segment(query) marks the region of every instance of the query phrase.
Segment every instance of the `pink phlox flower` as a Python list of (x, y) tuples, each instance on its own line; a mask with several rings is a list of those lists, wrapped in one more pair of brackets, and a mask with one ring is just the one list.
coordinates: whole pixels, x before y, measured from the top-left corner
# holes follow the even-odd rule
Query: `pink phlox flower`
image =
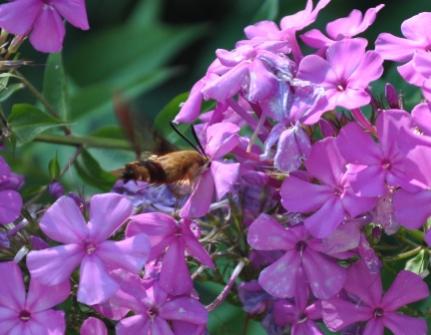
[(212, 200), (213, 202), (214, 194), (219, 201), (230, 192), (237, 181), (240, 173), (240, 163), (229, 163), (223, 161), (223, 157), (228, 154), (239, 145), (240, 141), (239, 132), (239, 127), (234, 124), (226, 122), (222, 122), (210, 125), (201, 132), (202, 142), (205, 153), (209, 159), (209, 164), (202, 172), (195, 182), (192, 193), (180, 211), (180, 216), (184, 218), (199, 217), (203, 216), (208, 213)]
[(311, 213), (308, 217), (304, 219), (305, 226), (312, 235), (318, 238), (323, 238), (327, 237), (347, 218), (354, 218), (361, 214), (368, 212), (373, 208), (376, 202), (375, 198), (365, 197), (357, 197), (351, 188), (349, 180), (349, 175), (346, 170), (346, 162), (339, 151), (334, 138), (326, 138), (313, 145), (311, 152), (305, 164), (308, 174), (312, 177), (317, 179), (321, 183), (317, 184), (292, 174), (283, 182), (280, 193), (282, 205), (289, 211), (303, 213)]
[(302, 295), (302, 296), (294, 300), (279, 300), (274, 302), (272, 314), (273, 313), (274, 322), (280, 326), (290, 326), (290, 331), (292, 335), (304, 335), (308, 334), (319, 335), (323, 335), (315, 321), (322, 319), (322, 314), (320, 301), (309, 302), (309, 295), (307, 289)]
[(323, 314), (324, 321), (330, 330), (335, 331), (339, 331), (354, 323), (361, 322), (366, 322), (364, 334), (377, 335), (384, 335), (384, 328), (389, 328), (395, 335), (407, 334), (424, 335), (428, 334), (426, 321), (424, 319), (412, 317), (396, 311), (406, 305), (425, 298), (429, 296), (429, 291), (427, 286), (419, 276), (409, 271), (403, 271), (399, 272), (393, 283), (386, 293), (383, 293), (381, 281), (379, 273), (370, 273), (368, 269), (363, 262), (359, 261), (349, 268), (347, 278), (344, 289), (351, 298), (351, 301), (340, 298), (335, 298), (322, 302)]
[(4, 159), (0, 155), (0, 224), (5, 224), (10, 223), (17, 219), (21, 213), (22, 203), (23, 205), (21, 195), (17, 191), (23, 183), (23, 178), (13, 173), (8, 165)]
[(186, 252), (206, 266), (213, 268), (214, 266), (210, 256), (197, 239), (190, 229), (191, 222), (188, 220), (177, 221), (169, 215), (161, 213), (144, 213), (132, 217), (126, 231), (126, 236), (130, 237), (139, 234), (144, 233), (150, 237), (151, 249), (149, 260), (162, 258), (161, 261), (162, 265), (159, 280), (161, 288), (170, 294), (175, 295), (189, 294), (193, 290), (193, 285), (185, 258)]
[(74, 201), (66, 196), (59, 198), (45, 213), (40, 222), (40, 227), (45, 234), (53, 240), (62, 243), (63, 245), (30, 252), (27, 257), (27, 265), (32, 277), (47, 285), (55, 285), (67, 280), (76, 268), (80, 266), (80, 277), (77, 300), (88, 305), (98, 304), (106, 300), (116, 292), (118, 285), (109, 274), (109, 269), (122, 268), (132, 272), (139, 272), (145, 264), (149, 253), (150, 245), (146, 235), (141, 234), (118, 241), (106, 240), (111, 236), (124, 224), (126, 219), (132, 214), (132, 205), (127, 199), (120, 195), (112, 193), (94, 195), (90, 202), (89, 215), (90, 219), (87, 225), (82, 213)]
[(313, 238), (309, 235), (303, 225), (294, 226), (286, 229), (275, 220), (266, 214), (261, 214), (249, 227), (247, 239), (250, 246), (256, 250), (271, 251), (283, 250), (284, 255), (263, 270), (259, 276), (259, 284), (270, 294), (278, 298), (287, 298), (296, 297), (306, 290), (309, 285), (314, 296), (320, 298), (328, 298), (338, 293), (343, 287), (346, 275), (344, 268), (338, 265), (336, 259), (325, 253), (325, 248), (320, 241)]
[(350, 182), (353, 189), (358, 195), (367, 197), (382, 196), (387, 193), (387, 185), (392, 186), (402, 186), (407, 187), (411, 178), (406, 174), (405, 167), (405, 155), (400, 145), (403, 140), (402, 131), (403, 128), (407, 129), (410, 125), (410, 116), (407, 112), (400, 110), (386, 110), (379, 115), (376, 122), (377, 141), (368, 133), (363, 130), (358, 124), (353, 122), (343, 127), (337, 139), (337, 144), (340, 151), (346, 161), (350, 164), (348, 168), (351, 177)]
[(80, 329), (80, 335), (108, 335), (108, 332), (105, 324), (100, 319), (93, 317), (88, 317), (83, 323)]
[(238, 287), (238, 296), (242, 304), (242, 308), (248, 313), (254, 315), (262, 314), (269, 309), (275, 299), (262, 288), (256, 280), (248, 282), (242, 282)]
[(131, 273), (127, 275), (117, 276), (120, 288), (112, 299), (116, 305), (123, 306), (135, 312), (135, 315), (124, 318), (116, 325), (116, 334), (121, 335), (145, 335), (149, 334), (178, 335), (202, 335), (208, 321), (208, 313), (199, 301), (189, 296), (171, 297), (162, 289), (157, 285), (147, 288), (143, 283), (140, 277)]
[(303, 58), (299, 65), (297, 78), (311, 82), (324, 88), (329, 103), (326, 107), (326, 111), (331, 110), (338, 106), (350, 109), (356, 108), (367, 105), (371, 99), (370, 95), (367, 91), (368, 85), (372, 82), (380, 78), (383, 73), (383, 59), (374, 51), (366, 51), (366, 42), (361, 39), (346, 39), (332, 44), (326, 51), (326, 59), (316, 55), (310, 55)]
[(385, 5), (381, 4), (373, 8), (369, 8), (363, 15), (361, 11), (353, 9), (347, 17), (340, 18), (328, 23), (326, 26), (326, 32), (329, 37), (325, 36), (319, 29), (313, 29), (301, 35), (301, 39), (308, 45), (314, 48), (321, 49), (325, 49), (337, 41), (354, 37), (368, 29), (374, 22), (378, 13)]
[(44, 335), (64, 335), (66, 329), (65, 316), (64, 312), (52, 308), (63, 302), (70, 295), (70, 285), (68, 280), (57, 285), (48, 287), (35, 280), (34, 278), (31, 279), (27, 293), (24, 284), (22, 273), (16, 263), (10, 262), (0, 263), (0, 276), (2, 279), (2, 285), (0, 285), (0, 334), (8, 334), (31, 335), (37, 334)]
[(31, 44), (39, 51), (52, 53), (61, 51), (65, 33), (63, 18), (74, 26), (81, 29), (85, 30), (89, 29), (88, 20), (85, 5), (85, 0), (14, 0), (7, 3), (0, 5), (0, 27), (11, 33), (18, 35), (29, 35)]

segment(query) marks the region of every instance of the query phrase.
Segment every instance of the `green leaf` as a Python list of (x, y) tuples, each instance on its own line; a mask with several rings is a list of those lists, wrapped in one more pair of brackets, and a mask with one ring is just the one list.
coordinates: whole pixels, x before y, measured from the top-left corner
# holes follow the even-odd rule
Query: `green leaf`
[(404, 269), (415, 273), (423, 277), (427, 276), (429, 272), (428, 270), (429, 264), (429, 254), (427, 250), (423, 249), (413, 258), (407, 261)]
[(253, 19), (253, 23), (256, 22), (264, 20), (274, 20), (278, 17), (279, 9), (279, 0), (264, 0), (263, 4), (261, 6), (255, 15)]
[(58, 114), (62, 120), (67, 120), (68, 114), (68, 94), (67, 89), (66, 76), (63, 65), (61, 53), (55, 53), (49, 55), (45, 69), (44, 75), (43, 88), (43, 94), (44, 96), (52, 106)]
[(3, 102), (8, 99), (11, 95), (25, 87), (25, 85), (20, 83), (18, 83), (9, 85), (5, 88), (0, 90), (0, 102)]
[(111, 190), (114, 183), (116, 179), (113, 175), (103, 169), (97, 161), (87, 150), (83, 150), (80, 156), (80, 159), (75, 163), (75, 167), (80, 177), (86, 182), (90, 185), (99, 189), (103, 191), (107, 191)]
[(110, 126), (106, 126), (98, 129), (92, 133), (90, 135), (94, 137), (106, 138), (115, 139), (124, 139), (124, 132), (119, 126), (113, 125)]
[[(93, 85), (77, 90), (71, 98), (70, 104), (71, 106), (71, 120), (77, 120), (83, 117), (86, 117), (89, 123), (89, 115), (100, 114), (104, 115), (109, 114), (113, 115), (112, 108), (112, 101), (115, 90), (105, 83)], [(118, 88), (124, 96), (130, 99), (135, 97), (157, 86), (169, 78), (175, 73), (175, 69), (161, 69), (143, 76), (126, 86)]]
[(18, 141), (18, 144), (21, 145), (30, 141), (40, 134), (50, 129), (66, 125), (55, 118), (33, 106), (28, 104), (17, 104), (13, 106), (8, 119), (9, 124)]
[(58, 161), (58, 159), (57, 152), (54, 158), (50, 160), (48, 167), (49, 173), (51, 179), (54, 180), (58, 178), (60, 174), (60, 165)]

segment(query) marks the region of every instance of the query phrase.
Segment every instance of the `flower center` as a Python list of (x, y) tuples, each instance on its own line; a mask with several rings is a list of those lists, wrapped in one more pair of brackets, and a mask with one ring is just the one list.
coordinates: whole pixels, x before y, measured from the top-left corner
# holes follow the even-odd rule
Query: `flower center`
[(26, 322), (30, 320), (31, 318), (31, 314), (30, 312), (26, 310), (22, 310), (19, 315), (19, 319), (24, 322)]
[(334, 189), (334, 193), (336, 197), (341, 198), (341, 197), (344, 193), (344, 187), (342, 186), (338, 186)]
[(90, 242), (89, 242), (87, 243), (86, 243), (85, 247), (85, 251), (87, 254), (88, 255), (93, 255), (96, 250), (96, 245), (94, 243)]
[(147, 314), (150, 319), (153, 319), (158, 316), (159, 312), (157, 308), (158, 307), (153, 306), (151, 307), (147, 310)]
[(391, 163), (388, 159), (384, 159), (381, 164), (383, 169), (385, 170), (389, 170), (391, 167)]
[(384, 310), (383, 309), (379, 307), (380, 308), (376, 308), (374, 311), (374, 316), (375, 318), (379, 318), (383, 317), (384, 313)]
[(297, 242), (297, 243), (295, 247), (297, 252), (299, 252), (301, 254), (304, 252), (307, 247), (307, 243), (304, 241), (301, 241)]

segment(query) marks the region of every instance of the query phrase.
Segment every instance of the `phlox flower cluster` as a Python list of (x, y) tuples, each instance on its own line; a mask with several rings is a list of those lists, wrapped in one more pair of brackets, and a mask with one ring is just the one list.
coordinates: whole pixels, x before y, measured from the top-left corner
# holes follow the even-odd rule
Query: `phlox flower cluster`
[[(192, 88), (173, 122), (193, 126), (207, 160), (191, 184), (189, 193), (178, 195), (173, 185), (155, 185), (131, 181), (117, 183), (111, 193), (93, 195), (89, 201), (57, 191), (59, 198), (36, 219), (38, 225), (29, 238), (39, 238), (22, 261), (0, 263), (0, 278), (7, 278), (0, 288), (0, 334), (64, 334), (67, 327), (79, 328), (82, 334), (108, 334), (108, 327), (120, 335), (207, 335), (208, 314), (224, 301), (229, 293), (237, 295), (245, 312), (260, 322), (269, 335), (317, 335), (325, 333), (324, 328), (343, 334), (383, 335), (386, 329), (396, 335), (425, 335), (429, 333), (423, 310), (413, 313), (407, 305), (429, 297), (426, 274), (388, 266), (395, 274), (388, 277), (382, 265), (397, 257), (382, 257), (382, 241), (407, 241), (407, 255), (429, 251), (431, 235), (427, 221), (431, 214), (431, 55), (430, 13), (421, 13), (401, 24), (404, 38), (382, 33), (374, 44), (359, 36), (373, 24), (384, 4), (363, 12), (355, 9), (347, 16), (328, 23), (324, 32), (310, 27), (331, 0), (308, 1), (304, 10), (282, 18), (280, 22), (262, 21), (245, 28), (245, 37), (230, 50), (219, 49), (205, 74)], [(59, 1), (16, 0), (0, 6), (0, 26), (15, 34), (29, 34), (33, 44), (47, 51), (57, 48), (64, 34), (61, 16), (74, 25), (84, 29), (88, 27), (83, 1)], [(423, 99), (409, 111), (393, 84), (388, 84), (381, 99), (372, 84), (382, 79), (385, 61), (395, 61), (402, 77), (421, 91)], [(7, 223), (18, 218), (22, 203), (17, 190), (22, 181), (0, 160), (0, 201), (6, 196), (14, 200), (0, 206), (0, 223)], [(221, 281), (226, 287), (213, 302), (204, 307), (194, 282), (209, 279)], [(57, 306), (68, 299), (91, 309), (91, 316), (82, 318), (65, 315)], [(14, 23), (14, 10), (24, 4), (33, 9), (18, 30)], [(56, 42), (41, 47), (40, 40), (44, 30), (57, 32)], [(225, 279), (220, 267), (226, 267), (233, 274)], [(421, 241), (409, 239), (410, 234), (423, 237)]]

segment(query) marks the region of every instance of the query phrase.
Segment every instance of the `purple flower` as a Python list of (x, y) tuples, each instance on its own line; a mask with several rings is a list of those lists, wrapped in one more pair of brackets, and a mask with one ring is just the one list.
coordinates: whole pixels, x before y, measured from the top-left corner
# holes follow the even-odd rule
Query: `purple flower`
[(259, 284), (269, 293), (275, 297), (284, 298), (298, 296), (310, 286), (314, 296), (326, 299), (333, 296), (341, 290), (344, 284), (346, 276), (345, 269), (338, 265), (335, 259), (325, 253), (323, 245), (317, 240), (312, 238), (307, 232), (305, 228), (301, 225), (286, 229), (268, 215), (262, 213), (252, 224), (249, 228), (247, 240), (251, 247), (258, 250), (281, 250), (285, 252), (283, 256), (262, 271), (259, 276)]
[(387, 185), (392, 186), (400, 186), (407, 185), (409, 181), (405, 173), (405, 155), (398, 146), (398, 142), (402, 141), (400, 134), (400, 129), (409, 127), (410, 121), (409, 114), (401, 110), (388, 110), (381, 113), (376, 122), (377, 137), (378, 143), (373, 139), (371, 135), (362, 130), (356, 123), (350, 123), (343, 128), (337, 138), (338, 147), (342, 155), (350, 165), (348, 168), (351, 178), (350, 182), (353, 189), (358, 195), (368, 197), (381, 196), (387, 193)]
[(375, 204), (375, 198), (361, 198), (355, 195), (351, 189), (345, 167), (346, 163), (338, 150), (334, 138), (327, 138), (314, 144), (308, 159), (305, 163), (308, 173), (313, 177), (320, 181), (320, 184), (316, 184), (292, 175), (285, 179), (281, 188), (281, 200), (283, 207), (292, 212), (309, 213), (313, 213), (304, 220), (305, 227), (314, 236), (320, 238), (328, 237), (347, 217), (353, 218), (372, 209)]
[(30, 41), (36, 50), (50, 53), (61, 51), (65, 32), (63, 18), (76, 27), (85, 30), (89, 29), (89, 27), (84, 0), (14, 0), (0, 6), (0, 27), (11, 33), (18, 35), (30, 35)]
[(261, 288), (257, 281), (253, 280), (253, 281), (241, 283), (238, 288), (238, 295), (241, 302), (245, 311), (250, 314), (261, 314), (266, 311), (272, 302), (274, 298)]
[(145, 335), (149, 334), (172, 335), (202, 335), (208, 320), (208, 314), (204, 307), (195, 299), (187, 296), (175, 297), (171, 297), (157, 285), (147, 288), (141, 278), (136, 275), (129, 274), (127, 275), (122, 275), (122, 279), (117, 278), (120, 285), (120, 289), (112, 299), (117, 305), (126, 307), (135, 312), (135, 315), (122, 319), (117, 325), (116, 330), (116, 334), (121, 335)]
[(316, 55), (311, 55), (304, 57), (299, 65), (297, 78), (309, 81), (324, 88), (329, 103), (326, 110), (330, 110), (338, 106), (350, 109), (356, 108), (367, 105), (371, 99), (367, 89), (369, 83), (379, 78), (383, 74), (382, 58), (374, 51), (365, 51), (366, 47), (366, 41), (359, 39), (351, 39), (337, 42), (330, 46), (326, 52), (326, 59)]
[(289, 325), (291, 334), (294, 335), (323, 335), (315, 321), (322, 319), (320, 302), (317, 301), (307, 306), (308, 292), (304, 294), (304, 299), (296, 299), (299, 300), (294, 302), (287, 300), (279, 300), (274, 303), (273, 310), (273, 317), (276, 324), (283, 326)]
[(240, 129), (237, 125), (226, 122), (220, 122), (207, 127), (205, 133), (205, 139), (202, 143), (206, 154), (210, 160), (209, 166), (197, 179), (192, 193), (180, 211), (180, 216), (184, 218), (199, 217), (206, 215), (215, 194), (219, 201), (230, 191), (237, 180), (239, 175), (240, 167), (240, 163), (226, 163), (221, 161), (224, 156), (229, 153), (239, 144), (240, 140), (238, 134)]
[(22, 205), (22, 199), (20, 195), (16, 190), (19, 189), (23, 182), (23, 178), (13, 173), (3, 158), (0, 155), (0, 224), (4, 224), (9, 223), (13, 221), (19, 217), (21, 211)]
[(118, 194), (108, 193), (93, 196), (90, 201), (89, 220), (88, 225), (74, 200), (66, 196), (59, 198), (45, 213), (40, 223), (41, 230), (50, 238), (65, 245), (63, 245), (36, 251), (31, 251), (27, 257), (27, 266), (32, 276), (47, 285), (56, 285), (69, 278), (76, 267), (80, 266), (80, 279), (77, 297), (78, 301), (90, 305), (102, 302), (114, 294), (118, 286), (108, 273), (109, 269), (123, 268), (133, 272), (139, 272), (145, 264), (149, 251), (149, 244), (148, 239), (143, 233), (120, 241), (106, 240), (119, 229), (132, 212), (132, 205), (128, 200)]
[(70, 286), (68, 280), (56, 286), (47, 287), (32, 278), (27, 293), (24, 284), (21, 270), (16, 263), (10, 262), (0, 263), (0, 276), (2, 280), (0, 287), (0, 334), (14, 334), (25, 335), (44, 334), (61, 335), (65, 333), (66, 328), (64, 312), (51, 309), (65, 300), (70, 295)]
[(333, 331), (338, 331), (356, 322), (367, 322), (365, 329), (363, 334), (376, 335), (383, 335), (384, 328), (388, 328), (396, 335), (410, 334), (421, 335), (427, 335), (427, 326), (425, 320), (408, 316), (397, 312), (397, 310), (403, 306), (422, 299), (428, 297), (429, 293), (428, 287), (418, 275), (408, 271), (400, 271), (388, 291), (383, 295), (382, 286), (379, 274), (370, 273), (364, 263), (360, 261), (350, 267), (344, 289), (352, 300), (350, 301), (339, 298), (334, 298), (330, 300), (322, 302), (324, 323)]
[(88, 317), (83, 323), (80, 330), (80, 335), (108, 335), (108, 333), (107, 329), (105, 325), (101, 320), (94, 317)]
[(129, 237), (143, 233), (149, 236), (151, 246), (151, 250), (149, 260), (157, 259), (162, 257), (162, 268), (160, 274), (160, 287), (170, 294), (175, 295), (189, 294), (193, 288), (193, 284), (188, 270), (185, 255), (186, 250), (192, 256), (208, 267), (213, 268), (214, 265), (209, 255), (199, 242), (190, 229), (190, 221), (184, 220), (178, 222), (169, 215), (161, 213), (144, 213), (132, 217), (126, 231), (126, 236)]
[(378, 13), (385, 5), (381, 4), (373, 8), (368, 9), (364, 15), (359, 10), (355, 9), (346, 17), (340, 18), (328, 23), (326, 27), (326, 31), (329, 38), (320, 31), (316, 29), (313, 29), (302, 35), (301, 38), (307, 45), (319, 49), (328, 47), (337, 41), (348, 38), (351, 38), (363, 32), (371, 26), (374, 22)]
[(64, 189), (63, 185), (60, 182), (56, 181), (52, 181), (48, 186), (48, 191), (50, 195), (56, 199), (64, 195)]

